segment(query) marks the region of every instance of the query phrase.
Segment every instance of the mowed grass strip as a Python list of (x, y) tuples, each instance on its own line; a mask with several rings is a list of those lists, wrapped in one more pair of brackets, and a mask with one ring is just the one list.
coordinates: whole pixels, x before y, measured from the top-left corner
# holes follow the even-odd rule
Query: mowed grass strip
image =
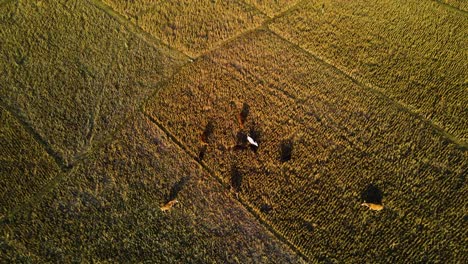
[(0, 13), (0, 37), (2, 45), (0, 52), (2, 59), (0, 65), (1, 101), (11, 108), (35, 130), (62, 158), (67, 165), (71, 164), (76, 156), (85, 151), (95, 142), (99, 142), (117, 128), (121, 120), (135, 109), (141, 99), (152, 93), (156, 84), (168, 76), (186, 60), (185, 56), (161, 46), (153, 46), (137, 38), (124, 27), (104, 13), (85, 1), (74, 3), (67, 1), (15, 1), (4, 5)]
[[(1, 223), (1, 228), (12, 241), (22, 245), (43, 262), (134, 262), (148, 261), (155, 263), (301, 263), (301, 259), (279, 242), (250, 215), (215, 179), (211, 178), (185, 153), (176, 145), (153, 123), (141, 114), (126, 124), (125, 128), (116, 135), (117, 140), (106, 144), (92, 155), (87, 163), (81, 163), (69, 178), (29, 209), (19, 213)], [(164, 212), (159, 208), (172, 199), (180, 201), (171, 209)]]
[(466, 62), (468, 51), (466, 47), (468, 32), (468, 16), (434, 1), (364, 1), (305, 1), (283, 16), (275, 20), (269, 27), (278, 34), (291, 41), (369, 86), (377, 89), (406, 107), (430, 120), (466, 144), (468, 137), (468, 87), (466, 81), (468, 68)]
[(52, 179), (58, 176), (60, 169), (52, 157), (48, 155), (46, 151), (25, 129), (8, 111), (0, 107), (0, 148), (2, 152), (0, 156), (0, 219), (5, 216), (14, 208), (21, 205), (32, 197), (44, 187)]
[(254, 6), (260, 10), (265, 13), (270, 17), (273, 17), (278, 14), (285, 11), (292, 6), (298, 2), (300, 2), (297, 0), (244, 0), (245, 2)]
[(137, 24), (144, 30), (176, 49), (181, 51), (190, 56), (195, 57), (215, 47), (221, 42), (225, 41), (243, 32), (259, 26), (266, 17), (255, 9), (250, 7), (239, 1), (221, 1), (199, 0), (182, 0), (178, 1), (156, 1), (153, 7), (140, 14), (137, 19)]
[[(268, 31), (256, 31), (211, 53), (191, 66), (183, 69), (173, 78), (171, 83), (150, 100), (144, 110), (163, 125), (203, 164), (235, 192), (263, 220), (312, 260), (353, 263), (400, 261), (440, 261), (449, 259), (457, 262), (464, 258), (464, 211), (459, 209), (467, 206), (465, 176), (468, 164), (467, 148), (461, 148), (436, 132), (433, 127), (397, 106), (383, 96), (357, 84), (334, 68), (316, 59), (303, 50)], [(383, 211), (373, 212), (360, 204), (365, 201), (383, 203)], [(238, 117), (246, 103), (250, 108), (244, 122), (240, 122)], [(250, 135), (259, 145), (258, 150), (247, 144), (246, 135)], [(284, 154), (285, 144), (290, 146), (290, 157)]]

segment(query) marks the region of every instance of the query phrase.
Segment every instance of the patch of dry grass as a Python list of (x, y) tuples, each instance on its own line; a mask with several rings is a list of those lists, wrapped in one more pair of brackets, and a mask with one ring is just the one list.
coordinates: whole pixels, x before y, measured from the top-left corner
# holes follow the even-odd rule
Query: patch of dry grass
[[(309, 258), (321, 261), (337, 261), (351, 263), (402, 261), (452, 260), (457, 261), (463, 259), (464, 213), (458, 209), (468, 205), (464, 198), (467, 192), (464, 176), (468, 163), (467, 151), (438, 134), (432, 126), (409, 113), (383, 96), (357, 84), (335, 69), (314, 58), (302, 50), (267, 31), (258, 31), (227, 45), (179, 72), (168, 86), (161, 90), (148, 104), (145, 111), (163, 125), (196, 157), (203, 151), (201, 162), (223, 182), (239, 193), (240, 199), (278, 232)], [(384, 202), (385, 209), (378, 212), (370, 211), (361, 205), (365, 199), (369, 203)], [(377, 201), (369, 200), (365, 190), (374, 185), (384, 196)], [(238, 116), (245, 103), (250, 107), (242, 128)], [(259, 144), (258, 150), (246, 144), (245, 135), (251, 135)], [(211, 132), (203, 142), (201, 137), (209, 123)], [(291, 157), (285, 158), (284, 144), (290, 145)]]
[(270, 17), (273, 17), (278, 14), (285, 11), (291, 7), (298, 2), (300, 1), (296, 0), (244, 0), (245, 2), (250, 4), (254, 6), (260, 10), (265, 13)]
[(127, 12), (126, 6), (135, 6), (140, 10), (149, 7), (142, 12), (137, 12), (134, 19), (141, 28), (166, 43), (170, 46), (191, 56), (195, 57), (215, 47), (221, 42), (231, 38), (243, 32), (256, 27), (260, 25), (265, 18), (260, 12), (238, 1), (185, 0), (173, 1), (155, 1), (151, 7), (144, 1), (129, 5), (127, 1), (113, 0), (109, 0), (110, 6), (121, 12), (125, 15), (130, 16)]
[(157, 83), (172, 73), (174, 69), (179, 67), (186, 58), (178, 53), (165, 48), (151, 45), (138, 38), (103, 12), (84, 1), (77, 3), (66, 1), (20, 1), (7, 3), (0, 13), (0, 32), (2, 61), (0, 65), (1, 101), (10, 107), (36, 131), (63, 159), (66, 164), (71, 164), (75, 158), (88, 149), (95, 142), (104, 138), (117, 128), (121, 120), (136, 108), (141, 99), (151, 94)]
[[(301, 263), (300, 259), (276, 240), (237, 202), (232, 199), (226, 189), (212, 178), (165, 136), (151, 121), (140, 115), (127, 124), (123, 130), (116, 135), (117, 140), (106, 144), (103, 148), (95, 152), (86, 163), (75, 169), (61, 185), (55, 188), (38, 203), (0, 223), (0, 229), (12, 242), (22, 245), (44, 262), (131, 262), (150, 261), (156, 263)], [(168, 212), (160, 211), (160, 207), (174, 197), (180, 202)]]
[(56, 165), (54, 160), (50, 157), (44, 149), (23, 127), (10, 113), (0, 107), (0, 148), (2, 153), (0, 156), (0, 219), (7, 215), (12, 209), (22, 205), (26, 202), (44, 187), (52, 179), (56, 177), (60, 174), (60, 168)]
[(105, 4), (109, 6), (113, 9), (121, 14), (131, 21), (136, 23), (138, 16), (145, 11), (156, 5), (160, 4), (161, 1), (149, 0), (138, 0), (134, 1), (122, 0), (102, 0)]
[(464, 11), (467, 12), (468, 10), (468, 2), (464, 0), (442, 0), (439, 2), (442, 2), (450, 5), (454, 7)]
[(466, 106), (468, 101), (467, 70), (466, 60), (468, 53), (466, 46), (468, 31), (468, 16), (433, 1), (365, 1), (305, 1), (286, 15), (275, 20), (270, 26), (273, 31), (339, 68), (354, 78), (381, 91), (389, 97), (401, 102), (404, 106), (434, 122), (466, 144), (468, 137), (468, 111)]

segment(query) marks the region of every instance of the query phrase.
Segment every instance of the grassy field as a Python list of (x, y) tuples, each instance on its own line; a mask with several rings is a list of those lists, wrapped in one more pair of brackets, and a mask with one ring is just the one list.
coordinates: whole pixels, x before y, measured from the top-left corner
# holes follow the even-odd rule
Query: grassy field
[(295, 4), (299, 2), (298, 0), (277, 0), (273, 1), (269, 0), (245, 0), (244, 2), (254, 6), (260, 10), (265, 13), (270, 17), (273, 17), (278, 14), (285, 11), (291, 7)]
[(162, 1), (146, 0), (133, 1), (119, 0), (103, 0), (102, 2), (109, 6), (114, 10), (127, 18), (134, 23), (136, 23), (138, 18), (140, 14), (146, 11), (152, 7), (156, 5)]
[(191, 56), (197, 56), (206, 51), (213, 48), (217, 44), (222, 41), (233, 37), (241, 32), (258, 26), (264, 18), (261, 14), (254, 9), (251, 9), (235, 1), (184, 0), (173, 2), (161, 1), (161, 3), (141, 16), (138, 21), (139, 26), (153, 35), (161, 39), (172, 47), (182, 51)]
[(159, 1), (153, 2), (152, 8), (147, 8), (149, 5), (147, 1), (139, 2), (132, 6), (138, 9), (137, 14), (134, 16), (132, 11), (128, 11), (128, 1), (118, 0), (105, 0), (116, 10), (129, 17), (136, 16), (134, 19), (139, 27), (166, 43), (170, 46), (181, 51), (190, 56), (195, 57), (211, 49), (221, 42), (235, 36), (241, 32), (259, 26), (265, 17), (259, 12), (237, 1), (184, 0), (178, 1)]
[[(467, 193), (464, 177), (468, 163), (467, 150), (445, 139), (430, 125), (380, 94), (353, 81), (335, 69), (314, 58), (304, 51), (268, 31), (258, 31), (225, 46), (194, 63), (192, 67), (186, 67), (174, 77), (170, 84), (149, 101), (146, 112), (169, 131), (186, 149), (227, 186), (231, 185), (245, 205), (312, 260), (353, 263), (394, 261), (461, 260), (466, 252), (462, 241), (466, 235), (462, 225), (464, 213), (458, 210), (468, 204), (463, 198)], [(380, 212), (369, 211), (360, 204), (365, 200), (380, 199), (375, 193), (383, 193), (384, 210)], [(245, 144), (245, 135), (251, 135), (259, 144), (258, 150)], [(238, 122), (244, 104), (248, 105), (248, 115), (244, 115), (245, 122)]]
[[(463, 263), (468, 254), (466, 225), (468, 158), (468, 114), (466, 1), (392, 1), (202, 0), (154, 1), (92, 0), (80, 1), (50, 0), (34, 1), (0, 0), (0, 165), (0, 260), (12, 263), (71, 262), (246, 263)], [(165, 204), (176, 199), (180, 202), (165, 212)]]
[(464, 11), (467, 12), (468, 10), (468, 2), (464, 0), (441, 0), (440, 2), (447, 4)]
[[(12, 250), (22, 245), (33, 255), (44, 261), (67, 263), (74, 262), (137, 262), (150, 260), (155, 263), (302, 263), (300, 259), (273, 238), (238, 202), (234, 200), (225, 188), (215, 181), (148, 119), (141, 115), (126, 124), (123, 130), (116, 135), (117, 140), (108, 143), (89, 157), (87, 163), (77, 167), (55, 188), (38, 203), (21, 213), (4, 220), (0, 225), (3, 237), (7, 237), (11, 244), (16, 245)], [(159, 207), (174, 197), (181, 202), (168, 212), (162, 212)], [(19, 254), (10, 254), (13, 260)]]
[(466, 46), (468, 33), (468, 20), (468, 16), (432, 1), (352, 1), (305, 1), (287, 14), (278, 18), (269, 26), (275, 32), (342, 70), (351, 76), (374, 88), (435, 123), (458, 139), (466, 144), (468, 139), (468, 107), (467, 64), (468, 50)]
[(0, 31), (2, 63), (0, 63), (1, 103), (11, 108), (46, 141), (63, 161), (64, 165), (69, 165), (82, 153), (88, 150), (93, 143), (106, 137), (119, 126), (121, 120), (135, 109), (135, 105), (145, 97), (151, 94), (155, 85), (165, 77), (171, 75), (174, 69), (181, 66), (187, 57), (161, 46), (153, 46), (134, 36), (131, 32), (104, 13), (84, 1), (74, 4), (67, 1), (13, 1), (4, 5), (0, 14)]
[(60, 169), (56, 164), (52, 157), (47, 154), (42, 145), (35, 141), (32, 135), (28, 133), (16, 119), (4, 109), (0, 107), (0, 145), (2, 152), (0, 159), (0, 220), (4, 217), (13, 209), (22, 205), (43, 189), (51, 179), (60, 174)]

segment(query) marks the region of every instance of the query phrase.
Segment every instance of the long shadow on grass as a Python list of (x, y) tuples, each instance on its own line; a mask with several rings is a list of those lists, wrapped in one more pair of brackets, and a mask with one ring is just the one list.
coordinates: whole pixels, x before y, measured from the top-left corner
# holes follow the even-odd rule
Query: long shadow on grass
[(361, 193), (361, 199), (366, 202), (369, 203), (378, 204), (382, 204), (383, 194), (381, 190), (375, 185), (373, 184), (369, 184)]
[(183, 188), (187, 182), (188, 182), (189, 178), (188, 176), (184, 176), (177, 182), (173, 185), (167, 198), (167, 202), (176, 199), (178, 194)]

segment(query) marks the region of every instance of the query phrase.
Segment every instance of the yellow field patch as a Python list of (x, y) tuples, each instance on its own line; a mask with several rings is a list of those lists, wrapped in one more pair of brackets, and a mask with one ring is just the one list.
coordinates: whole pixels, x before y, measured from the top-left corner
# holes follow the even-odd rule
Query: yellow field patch
[(4, 109), (0, 107), (0, 147), (2, 154), (0, 157), (0, 219), (7, 215), (11, 209), (22, 205), (32, 197), (43, 189), (51, 179), (55, 178), (60, 173), (60, 169), (54, 161), (52, 157), (48, 155), (44, 148), (33, 138), (11, 114)]
[(105, 13), (86, 2), (54, 1), (14, 1), (3, 6), (0, 15), (0, 37), (2, 41), (0, 71), (0, 95), (2, 102), (18, 112), (31, 126), (63, 159), (69, 165), (95, 142), (107, 136), (119, 126), (122, 119), (138, 107), (138, 103), (153, 90), (160, 81), (169, 76), (186, 61), (186, 57), (161, 45), (147, 43), (135, 35)]
[(442, 0), (441, 2), (448, 4), (454, 7), (464, 11), (468, 11), (468, 2), (464, 0)]
[(297, 0), (245, 0), (245, 2), (250, 4), (254, 6), (260, 10), (264, 12), (269, 16), (272, 17), (290, 8), (299, 1)]
[(150, 9), (143, 13), (138, 18), (138, 25), (143, 29), (169, 45), (191, 56), (197, 56), (206, 51), (214, 47), (221, 42), (233, 37), (245, 31), (259, 26), (265, 17), (256, 10), (235, 1), (184, 0), (182, 1), (160, 1)]
[(399, 102), (405, 107), (423, 116), (466, 144), (468, 139), (468, 116), (467, 111), (468, 91), (466, 81), (468, 49), (466, 47), (468, 31), (468, 19), (466, 15), (434, 1), (369, 1), (305, 1), (282, 17), (275, 20), (269, 27), (278, 34), (302, 47), (311, 53), (332, 64), (354, 78), (382, 92), (387, 96)]
[[(264, 221), (309, 258), (324, 261), (337, 261), (361, 263), (371, 260), (401, 259), (422, 260), (427, 256), (431, 259), (461, 259), (462, 238), (456, 230), (461, 230), (463, 213), (459, 211), (460, 203), (466, 204), (463, 194), (467, 192), (463, 177), (468, 161), (466, 150), (445, 139), (429, 125), (378, 93), (360, 85), (346, 76), (268, 31), (257, 31), (227, 45), (180, 71), (165, 88), (158, 92), (145, 108), (146, 113), (167, 129), (182, 146), (209, 171), (227, 186)], [(372, 184), (383, 193), (384, 209), (377, 214), (360, 205), (365, 202), (379, 204), (383, 201), (368, 200), (364, 192)], [(241, 122), (239, 116), (245, 104), (249, 109)], [(258, 148), (248, 143), (247, 135), (259, 144)], [(448, 245), (442, 237), (449, 237), (455, 242)], [(434, 247), (428, 249), (425, 245), (429, 238)], [(446, 248), (441, 255), (438, 248)]]
[[(229, 196), (227, 192), (215, 179), (211, 178), (154, 124), (142, 115), (137, 115), (116, 136), (116, 140), (106, 144), (89, 158), (86, 163), (79, 165), (63, 183), (50, 191), (41, 201), (12, 217), (5, 223), (1, 223), (2, 235), (10, 238), (13, 244), (21, 244), (43, 262), (85, 262), (89, 260), (96, 262), (133, 263), (149, 261), (156, 263), (250, 263), (302, 263), (300, 258), (279, 242), (237, 202)], [(179, 202), (169, 212), (161, 212), (160, 205), (175, 199)]]
[(135, 1), (121, 0), (103, 0), (104, 3), (131, 21), (135, 22), (139, 15), (154, 6), (160, 4), (161, 1), (149, 0), (139, 0)]

